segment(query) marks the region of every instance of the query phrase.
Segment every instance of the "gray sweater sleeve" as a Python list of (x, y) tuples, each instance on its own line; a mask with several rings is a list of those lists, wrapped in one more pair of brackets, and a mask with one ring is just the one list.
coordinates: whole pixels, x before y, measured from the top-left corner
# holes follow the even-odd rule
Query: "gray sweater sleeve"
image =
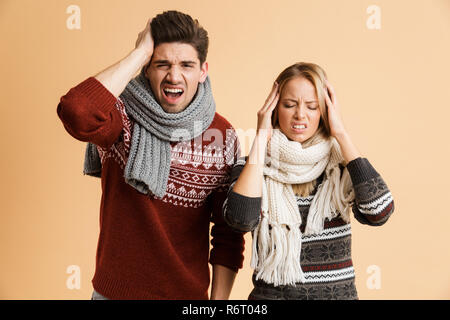
[[(349, 162), (347, 166), (355, 192), (355, 202), (352, 208), (355, 217), (360, 223), (375, 226), (383, 225), (388, 219), (394, 210), (394, 203), (390, 192), (386, 184), (378, 173), (366, 158), (358, 158)], [(231, 175), (231, 184), (229, 189), (227, 198), (224, 203), (223, 208), (224, 219), (228, 225), (238, 232), (244, 232), (253, 231), (259, 223), (261, 214), (261, 197), (247, 197), (234, 192), (233, 188), (245, 164), (246, 158), (240, 158), (233, 167)]]
[(346, 165), (351, 178), (355, 193), (355, 203), (352, 208), (355, 217), (360, 223), (375, 226), (379, 226), (385, 223), (394, 211), (394, 202), (391, 193), (383, 179), (366, 158), (361, 158), (361, 157), (351, 161)]
[(240, 158), (233, 167), (231, 174), (231, 184), (229, 189), (227, 198), (224, 203), (223, 210), (224, 219), (229, 226), (234, 230), (238, 232), (244, 232), (253, 231), (260, 221), (261, 203), (261, 197), (248, 197), (234, 192), (233, 187), (242, 171), (246, 161), (246, 158)]

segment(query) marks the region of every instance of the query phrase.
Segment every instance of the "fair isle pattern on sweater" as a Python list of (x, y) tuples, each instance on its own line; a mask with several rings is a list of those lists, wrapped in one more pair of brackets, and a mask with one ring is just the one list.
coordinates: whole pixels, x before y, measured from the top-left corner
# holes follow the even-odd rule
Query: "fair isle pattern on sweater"
[[(324, 230), (320, 234), (304, 235), (302, 232), (302, 243), (304, 243), (300, 258), (302, 269), (305, 275), (306, 283), (319, 283), (332, 282), (354, 278), (355, 275), (351, 257), (351, 225), (346, 223), (341, 218), (336, 218), (325, 222)], [(308, 197), (297, 197), (297, 202), (299, 205), (299, 211), (304, 221), (301, 226), (301, 230), (304, 230), (306, 223), (306, 219), (312, 199), (312, 195)]]
[[(317, 188), (307, 197), (296, 196), (297, 203), (302, 222), (300, 229), (302, 233), (302, 247), (300, 257), (300, 263), (305, 276), (305, 282), (292, 285), (275, 286), (260, 279), (256, 280), (256, 271), (252, 276), (254, 287), (248, 299), (357, 299), (358, 297), (355, 285), (355, 272), (352, 261), (351, 248), (352, 237), (351, 224), (346, 222), (339, 216), (324, 222), (324, 229), (319, 234), (304, 235), (309, 208)], [(386, 222), (394, 210), (394, 203), (392, 195), (382, 178), (365, 158), (359, 158), (350, 162), (347, 166), (355, 192), (355, 201), (352, 208), (355, 218), (361, 223), (373, 226), (380, 226)], [(232, 182), (228, 193), (228, 197), (223, 206), (223, 210), (225, 221), (236, 230), (243, 232), (253, 230), (260, 220), (260, 208), (256, 207), (257, 203), (256, 198), (250, 198), (235, 194), (232, 189), (245, 164), (245, 160), (241, 158), (236, 163), (232, 172)], [(323, 175), (318, 178), (318, 186), (321, 182)]]
[[(212, 143), (203, 145), (201, 140), (193, 139), (193, 147), (191, 141), (187, 141), (171, 144), (171, 163), (167, 188), (165, 196), (160, 199), (164, 202), (179, 206), (197, 208), (203, 205), (210, 194), (214, 191), (223, 191), (227, 190), (229, 181), (229, 168), (233, 160), (237, 153), (237, 137), (233, 130), (226, 130), (225, 146), (221, 146), (219, 141), (214, 140)], [(121, 134), (117, 142), (108, 150), (97, 146), (102, 165), (107, 159), (111, 158), (124, 170), (130, 150), (133, 122), (128, 116), (123, 103), (119, 97), (115, 106), (119, 110), (124, 126)]]
[(103, 165), (107, 158), (113, 158), (119, 165), (121, 169), (124, 169), (127, 161), (131, 143), (131, 133), (132, 123), (128, 116), (127, 116), (123, 102), (118, 97), (115, 107), (119, 110), (123, 124), (123, 129), (118, 141), (108, 150), (97, 146), (97, 148), (102, 165)]

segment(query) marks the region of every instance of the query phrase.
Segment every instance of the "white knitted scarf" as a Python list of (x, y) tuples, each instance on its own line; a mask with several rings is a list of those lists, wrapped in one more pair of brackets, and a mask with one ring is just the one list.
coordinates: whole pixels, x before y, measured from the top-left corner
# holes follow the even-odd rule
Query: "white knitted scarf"
[(305, 235), (322, 233), (325, 219), (332, 219), (340, 214), (346, 223), (350, 221), (349, 213), (354, 197), (354, 193), (348, 170), (344, 169), (342, 178), (339, 165), (343, 160), (339, 146), (335, 138), (323, 139), (318, 143), (303, 149), (301, 143), (289, 140), (277, 128), (273, 133), (267, 149), (264, 170), (264, 176), (262, 198), (262, 218), (253, 235), (251, 267), (256, 270), (257, 274), (256, 278), (275, 285), (293, 285), (298, 282), (306, 282), (300, 263), (301, 245), (302, 236), (300, 226), (302, 222), (292, 184), (301, 184), (315, 180), (325, 171), (325, 175), (322, 182), (318, 187), (310, 206), (306, 224)]

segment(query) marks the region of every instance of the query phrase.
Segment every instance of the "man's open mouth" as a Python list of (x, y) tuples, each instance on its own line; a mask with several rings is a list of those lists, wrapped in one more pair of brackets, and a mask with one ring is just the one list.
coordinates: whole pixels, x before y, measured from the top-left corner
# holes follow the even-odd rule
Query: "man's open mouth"
[(181, 96), (184, 92), (184, 90), (180, 88), (164, 88), (163, 91), (167, 98), (175, 99)]

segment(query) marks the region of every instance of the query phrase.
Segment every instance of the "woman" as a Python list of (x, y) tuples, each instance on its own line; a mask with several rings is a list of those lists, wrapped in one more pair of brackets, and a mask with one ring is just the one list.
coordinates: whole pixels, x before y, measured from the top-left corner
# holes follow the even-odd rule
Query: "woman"
[(265, 104), (258, 112), (257, 134), (248, 157), (235, 165), (232, 174), (233, 181), (224, 210), (224, 218), (231, 227), (242, 232), (252, 231), (253, 239), (251, 266), (254, 270), (253, 279), (254, 288), (248, 299), (358, 299), (354, 280), (355, 276), (351, 256), (350, 209), (360, 223), (376, 226), (384, 224), (394, 210), (392, 195), (383, 180), (366, 158), (362, 158), (344, 127), (334, 89), (327, 81), (325, 72), (318, 65), (310, 63), (297, 63), (287, 68), (279, 75)]

